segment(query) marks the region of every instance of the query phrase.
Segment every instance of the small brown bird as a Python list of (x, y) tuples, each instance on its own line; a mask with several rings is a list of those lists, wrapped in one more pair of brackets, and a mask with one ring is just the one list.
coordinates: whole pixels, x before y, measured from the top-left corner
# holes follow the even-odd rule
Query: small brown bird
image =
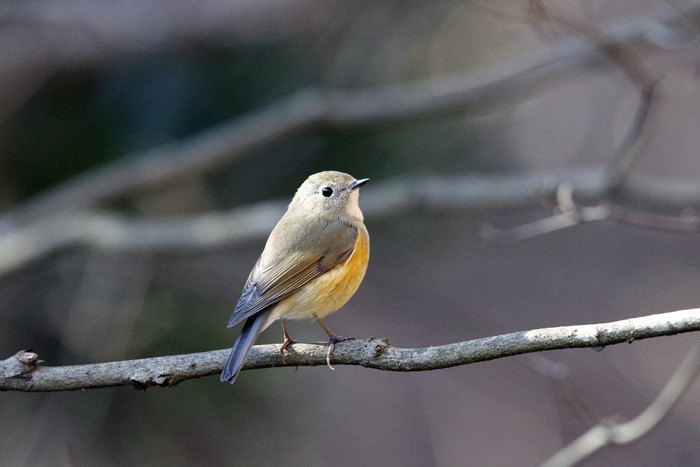
[(335, 343), (347, 339), (335, 335), (321, 319), (343, 306), (357, 290), (365, 274), (369, 258), (369, 237), (359, 205), (359, 190), (369, 179), (358, 180), (347, 174), (334, 171), (325, 171), (310, 176), (298, 189), (286, 212), (270, 234), (262, 254), (252, 269), (228, 325), (229, 328), (246, 319), (245, 324), (232, 349), (221, 375), (221, 380), (234, 382), (250, 350), (259, 334), (277, 319), (281, 320), (285, 340), (280, 349), (281, 353), (294, 341), (289, 337), (284, 319), (314, 318), (329, 336), (327, 362), (329, 367)]

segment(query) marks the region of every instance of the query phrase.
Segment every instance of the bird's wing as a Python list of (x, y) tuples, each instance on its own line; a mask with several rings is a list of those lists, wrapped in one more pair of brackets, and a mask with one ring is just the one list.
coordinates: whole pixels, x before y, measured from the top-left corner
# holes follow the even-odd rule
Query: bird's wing
[[(359, 233), (357, 228), (343, 221), (319, 219), (306, 224), (302, 233), (299, 229), (287, 228), (296, 226), (286, 224), (283, 218), (270, 236), (275, 242), (268, 241), (268, 245), (251, 272), (228, 325), (230, 327), (258, 312), (280, 301), (308, 282), (324, 273), (345, 260), (351, 255), (355, 247)], [(281, 256), (273, 256), (268, 249), (271, 243), (276, 244)]]

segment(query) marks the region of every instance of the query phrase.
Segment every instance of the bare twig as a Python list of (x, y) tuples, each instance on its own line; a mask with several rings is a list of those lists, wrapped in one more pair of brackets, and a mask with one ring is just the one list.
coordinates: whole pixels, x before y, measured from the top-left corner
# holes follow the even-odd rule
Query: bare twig
[(663, 230), (671, 232), (685, 232), (694, 233), (700, 231), (700, 219), (695, 211), (687, 210), (678, 217), (655, 214), (633, 210), (616, 206), (610, 212), (610, 220), (639, 227), (657, 230)]
[(592, 426), (597, 423), (598, 419), (590, 408), (580, 396), (574, 385), (569, 381), (570, 372), (568, 367), (564, 364), (556, 362), (542, 354), (537, 354), (527, 362), (527, 366), (536, 373), (548, 379), (554, 383), (557, 391), (563, 401), (573, 414), (578, 419), (587, 426)]
[(485, 239), (498, 242), (512, 242), (519, 241), (560, 230), (587, 222), (595, 222), (610, 219), (610, 208), (605, 205), (598, 205), (600, 206), (580, 208), (574, 211), (560, 213), (528, 223), (522, 224), (512, 228), (504, 229), (497, 228), (489, 224), (482, 224), (480, 233)]
[[(420, 371), (440, 369), (538, 351), (570, 348), (599, 347), (648, 338), (700, 330), (700, 309), (691, 309), (628, 319), (607, 323), (537, 329), (427, 348), (404, 349), (391, 346), (387, 340), (374, 338), (344, 342), (335, 349), (333, 365), (359, 365), (369, 368), (392, 371)], [(141, 389), (153, 386), (173, 386), (184, 380), (220, 373), (229, 349), (201, 353), (87, 365), (56, 367), (31, 367), (17, 363), (16, 356), (0, 362), (0, 390), (35, 391), (63, 391), (118, 386), (129, 386)], [(326, 365), (326, 348), (324, 344), (294, 344), (291, 351), (282, 356), (279, 352), (279, 345), (261, 345), (253, 348), (243, 369), (254, 369), (287, 366), (309, 366)]]
[(641, 89), (638, 105), (632, 122), (626, 134), (615, 150), (608, 163), (607, 178), (607, 198), (614, 197), (621, 189), (626, 178), (629, 174), (634, 163), (640, 154), (639, 145), (645, 133), (645, 128), (647, 127), (657, 86), (655, 82), (650, 85)]
[[(574, 188), (570, 183), (560, 183), (548, 190), (544, 190), (541, 186), (535, 190), (541, 203), (553, 211), (553, 215), (548, 217), (531, 222), (504, 229), (495, 227), (489, 224), (483, 224), (480, 233), (484, 238), (492, 241), (505, 242), (518, 241), (575, 226), (584, 223), (607, 221), (611, 221), (649, 229), (680, 233), (695, 233), (700, 232), (700, 219), (693, 209), (684, 208), (681, 216), (672, 216), (638, 211), (619, 205), (613, 205), (606, 201), (590, 206), (580, 206), (573, 200)], [(608, 192), (609, 185), (605, 184), (600, 193), (603, 199)]]
[(543, 467), (566, 467), (575, 465), (605, 447), (611, 445), (621, 445), (630, 443), (642, 437), (657, 425), (668, 413), (690, 386), (700, 371), (700, 341), (696, 341), (682, 363), (657, 397), (643, 412), (633, 419), (625, 423), (613, 424), (603, 422), (597, 425), (558, 452), (543, 464)]
[(621, 206), (612, 207), (612, 201), (621, 193), (632, 166), (640, 153), (638, 146), (644, 135), (649, 119), (659, 78), (646, 64), (642, 55), (628, 44), (610, 41), (599, 28), (582, 18), (564, 10), (560, 5), (550, 6), (541, 0), (531, 0), (530, 6), (536, 27), (540, 22), (549, 22), (580, 34), (598, 46), (603, 53), (621, 68), (640, 90), (640, 99), (633, 119), (627, 132), (613, 152), (605, 170), (605, 186), (596, 205), (588, 207), (578, 207), (573, 198), (573, 188), (570, 183), (559, 183), (550, 191), (540, 189), (538, 194), (542, 203), (553, 208), (554, 214), (550, 217), (508, 229), (497, 229), (488, 225), (482, 227), (482, 235), (486, 238), (497, 241), (517, 241), (573, 226), (583, 222), (599, 221), (609, 219), (647, 227), (656, 226), (679, 231), (697, 231), (697, 222), (689, 223), (687, 219), (662, 222), (659, 218), (640, 222), (645, 216), (641, 212), (629, 213)]

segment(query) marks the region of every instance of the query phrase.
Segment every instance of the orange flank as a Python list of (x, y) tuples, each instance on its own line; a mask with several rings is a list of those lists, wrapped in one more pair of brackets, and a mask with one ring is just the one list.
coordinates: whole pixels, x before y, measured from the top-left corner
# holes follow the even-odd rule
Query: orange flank
[(369, 259), (369, 237), (365, 227), (361, 225), (353, 254), (344, 262), (339, 264), (320, 276), (312, 280), (294, 294), (284, 299), (276, 306), (272, 316), (270, 322), (281, 316), (287, 319), (301, 319), (308, 318), (311, 309), (317, 317), (322, 318), (338, 310), (352, 297), (359, 287), (365, 275)]

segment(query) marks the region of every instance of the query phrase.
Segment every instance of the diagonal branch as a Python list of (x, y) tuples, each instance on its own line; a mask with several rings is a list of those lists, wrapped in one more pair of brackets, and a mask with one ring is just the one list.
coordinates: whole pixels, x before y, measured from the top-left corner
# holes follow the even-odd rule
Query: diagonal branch
[(633, 119), (627, 132), (616, 148), (608, 164), (608, 178), (607, 197), (611, 197), (621, 190), (625, 178), (629, 173), (632, 166), (641, 153), (638, 147), (644, 135), (649, 119), (658, 84), (661, 80), (661, 75), (648, 66), (642, 54), (628, 43), (610, 40), (600, 28), (580, 16), (565, 11), (560, 4), (545, 5), (542, 0), (530, 0), (536, 21), (543, 21), (550, 22), (563, 27), (568, 30), (576, 32), (596, 45), (605, 56), (618, 66), (639, 89), (640, 93), (639, 102)]
[[(427, 348), (399, 348), (391, 346), (386, 339), (374, 338), (344, 342), (336, 347), (333, 363), (337, 365), (357, 365), (386, 371), (420, 371), (440, 369), (539, 351), (570, 348), (599, 347), (666, 335), (700, 330), (700, 309), (689, 309), (606, 323), (536, 329)], [(23, 352), (0, 362), (0, 390), (33, 391), (62, 391), (119, 386), (129, 386), (140, 389), (156, 386), (166, 387), (175, 385), (186, 380), (220, 373), (229, 349), (199, 353), (86, 365), (55, 367), (43, 367), (38, 364), (38, 356)], [(243, 370), (288, 366), (314, 366), (326, 364), (326, 344), (294, 344), (284, 356), (279, 353), (279, 345), (261, 345), (253, 347)]]
[(542, 465), (542, 467), (569, 467), (577, 464), (601, 449), (612, 444), (621, 445), (631, 443), (642, 437), (656, 426), (668, 413), (688, 389), (700, 371), (700, 341), (696, 341), (684, 360), (656, 398), (646, 409), (633, 419), (625, 423), (613, 424), (602, 422), (592, 428), (568, 445), (559, 451)]

